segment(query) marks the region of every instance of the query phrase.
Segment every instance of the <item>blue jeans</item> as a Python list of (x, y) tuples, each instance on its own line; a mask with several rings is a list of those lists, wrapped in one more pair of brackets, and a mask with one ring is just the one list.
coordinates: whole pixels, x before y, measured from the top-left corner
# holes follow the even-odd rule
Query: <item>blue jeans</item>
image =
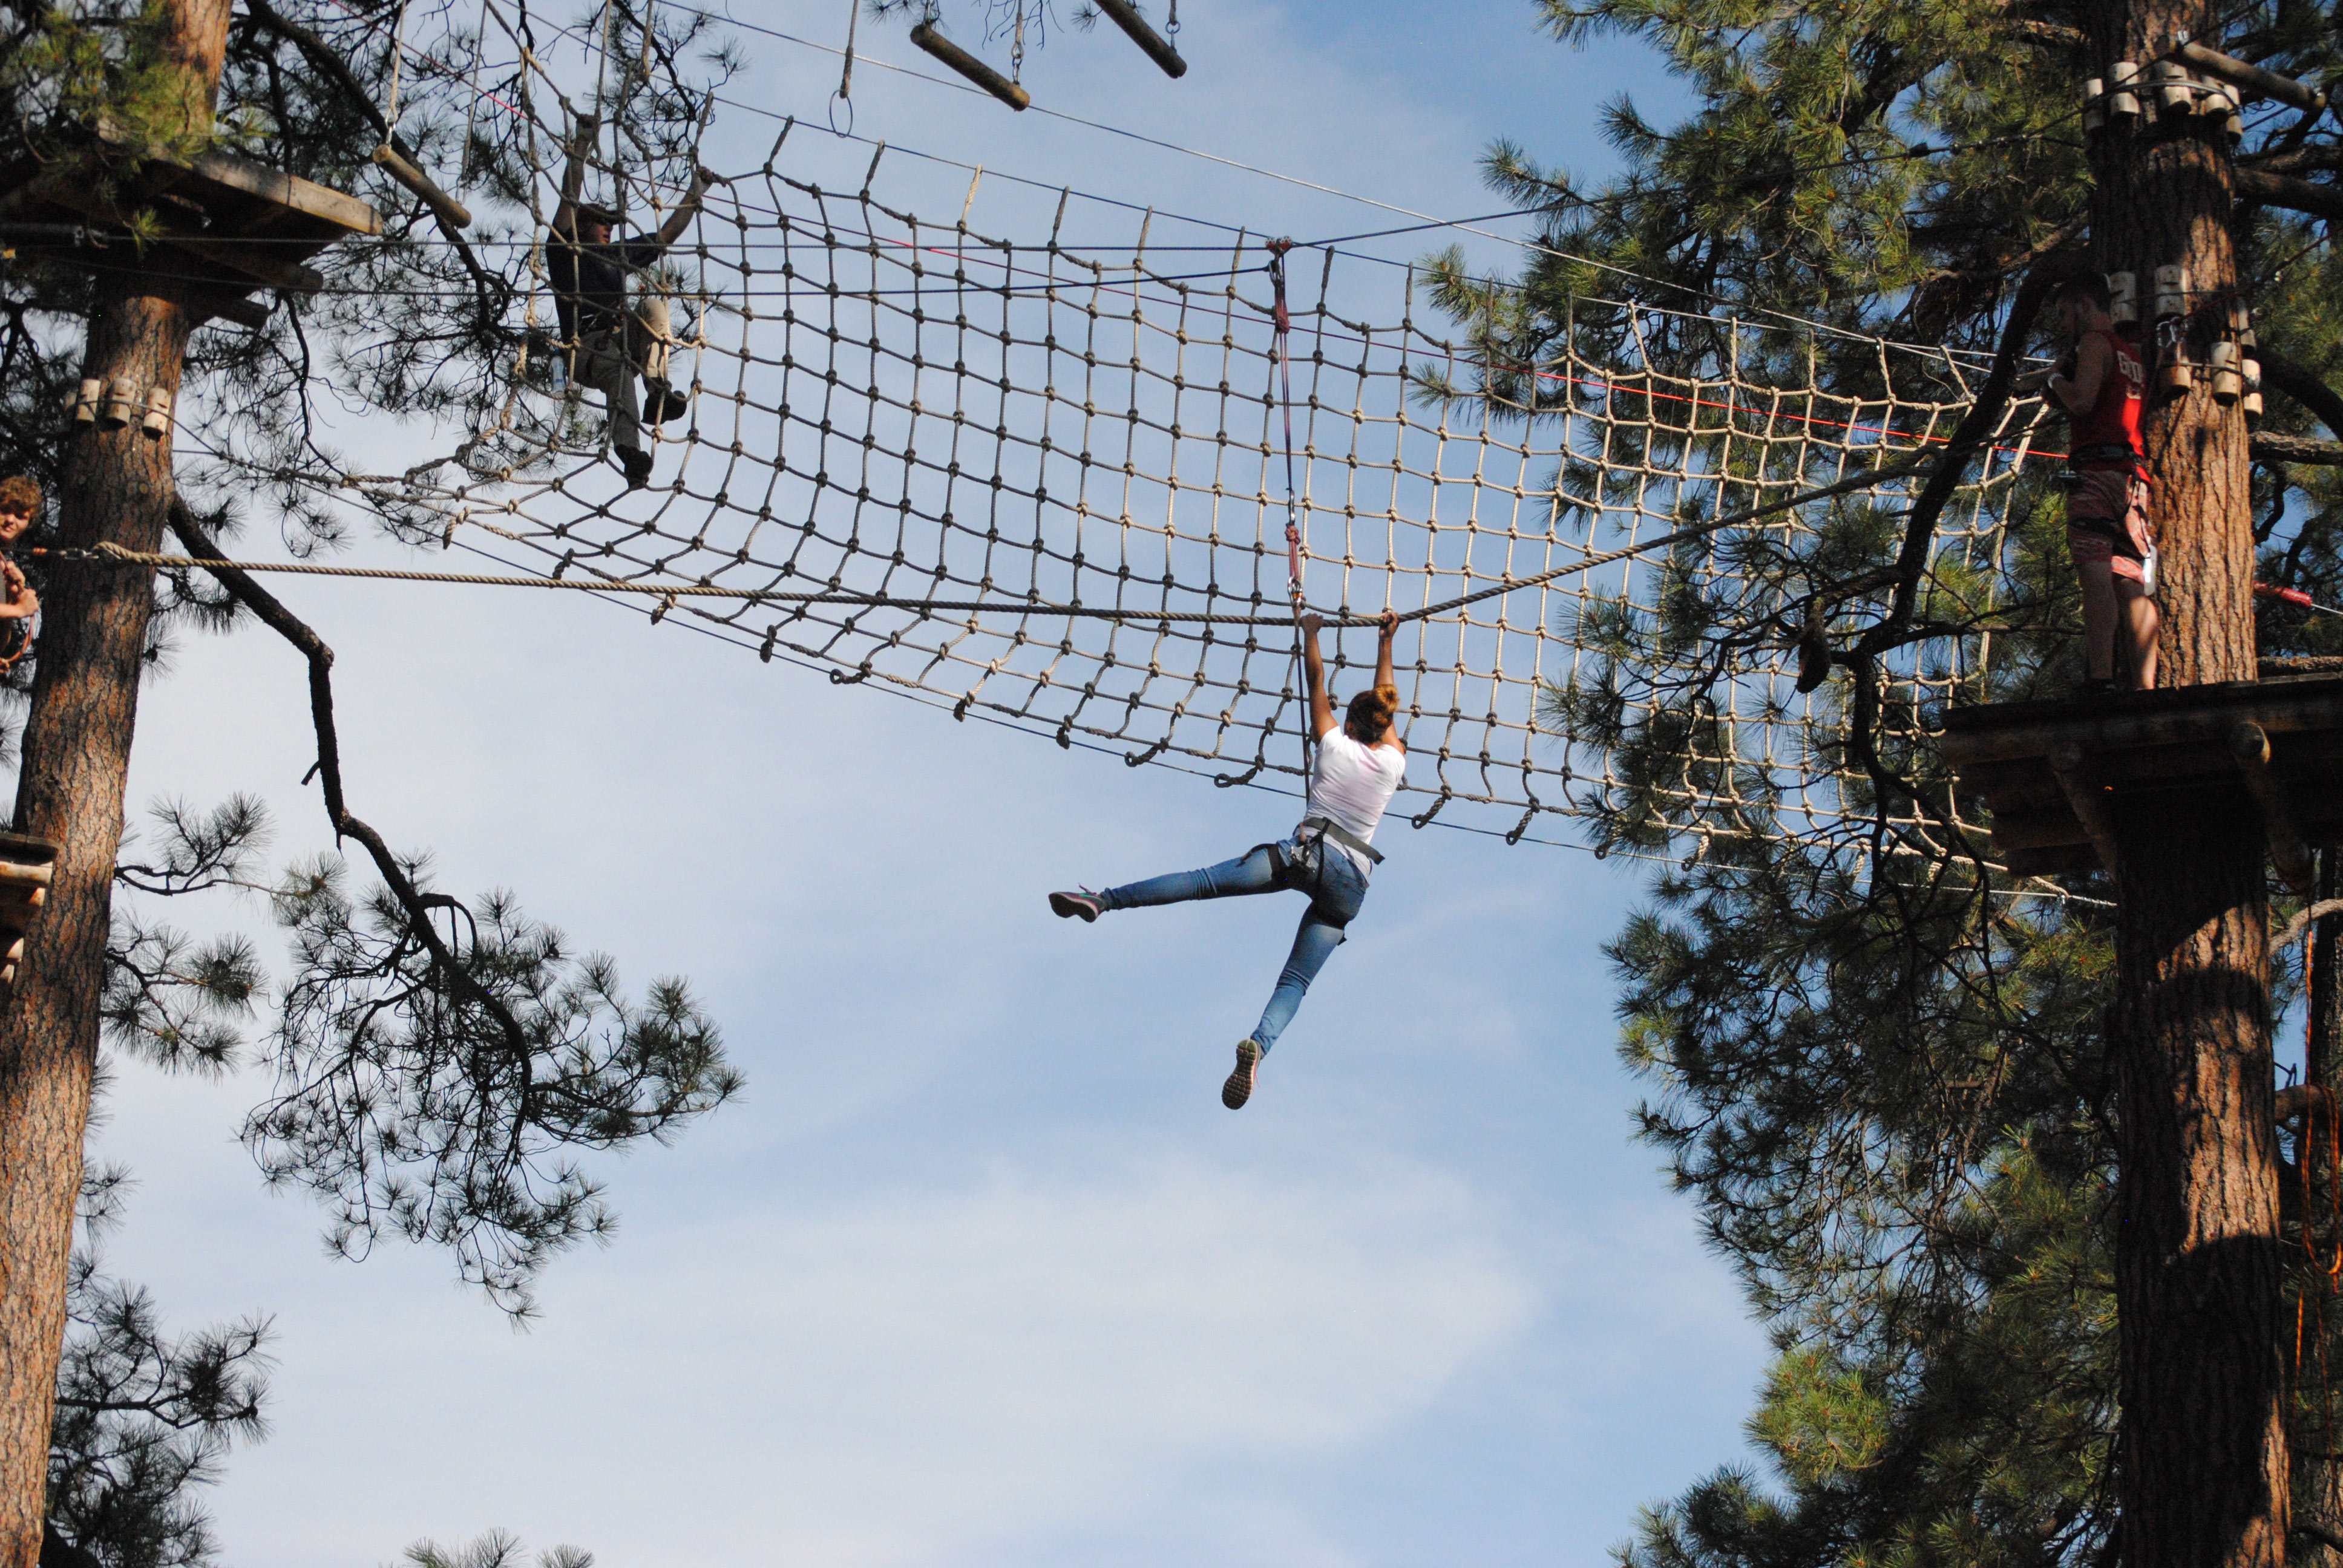
[(1312, 901), (1302, 917), (1284, 968), (1252, 1037), (1266, 1054), (1290, 1022), (1312, 980), (1344, 936), (1345, 928), (1359, 911), (1366, 890), (1366, 877), (1346, 854), (1331, 843), (1322, 846), (1322, 869), (1313, 882), (1307, 882), (1291, 867), (1301, 851), (1290, 839), (1277, 845), (1259, 845), (1244, 855), (1199, 870), (1171, 874), (1111, 889), (1098, 896), (1108, 910), (1277, 891), (1292, 888), (1310, 893)]

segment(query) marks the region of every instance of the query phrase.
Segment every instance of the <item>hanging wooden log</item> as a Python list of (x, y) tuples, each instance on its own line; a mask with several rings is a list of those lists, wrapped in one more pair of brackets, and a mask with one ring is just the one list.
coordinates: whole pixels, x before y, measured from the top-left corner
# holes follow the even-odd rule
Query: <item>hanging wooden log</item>
[(1094, 0), (1094, 4), (1170, 76), (1176, 79), (1184, 75), (1188, 66), (1170, 40), (1156, 32), (1128, 0)]
[(932, 22), (923, 21), (913, 26), (910, 36), (916, 46), (1014, 109), (1021, 111), (1030, 106), (1031, 96), (1024, 89), (944, 37)]
[(457, 228), (468, 228), (473, 220), (468, 209), (439, 187), (423, 171), (387, 143), (377, 146), (372, 156), (374, 162), (417, 196), (445, 222)]

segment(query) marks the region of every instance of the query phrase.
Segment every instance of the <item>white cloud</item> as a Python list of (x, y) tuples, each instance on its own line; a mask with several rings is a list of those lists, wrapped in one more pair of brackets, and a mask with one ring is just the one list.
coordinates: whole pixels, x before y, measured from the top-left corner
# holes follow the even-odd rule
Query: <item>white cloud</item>
[[(270, 1452), (332, 1443), (362, 1468), (371, 1446), (401, 1483), (282, 1540), (318, 1562), (345, 1560), (353, 1539), (419, 1528), (418, 1497), (441, 1530), (548, 1515), (614, 1562), (717, 1557), (866, 1567), (964, 1562), (971, 1551), (1117, 1525), (1189, 1492), (1202, 1471), (1332, 1458), (1387, 1436), (1423, 1412), (1463, 1371), (1503, 1353), (1534, 1322), (1542, 1288), (1502, 1238), (1490, 1206), (1450, 1175), (1394, 1161), (1319, 1173), (1161, 1152), (1054, 1171), (1001, 1170), (953, 1188), (891, 1190), (797, 1221), (769, 1208), (629, 1234), (624, 1269), (595, 1268), (546, 1323), (520, 1340), (479, 1323), (407, 1314), (400, 1302), (301, 1336), (303, 1362), (343, 1369), (342, 1398), (303, 1397)], [(388, 1367), (427, 1368), (439, 1422), (461, 1441), (418, 1450), (404, 1427), (350, 1430), (340, 1414), (390, 1392), (371, 1381)]]

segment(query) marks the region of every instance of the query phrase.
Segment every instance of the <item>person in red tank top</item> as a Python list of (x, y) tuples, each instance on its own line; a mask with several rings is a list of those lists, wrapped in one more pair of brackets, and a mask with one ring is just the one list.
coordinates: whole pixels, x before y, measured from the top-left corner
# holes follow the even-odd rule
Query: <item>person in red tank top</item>
[[(2059, 367), (2019, 377), (2019, 390), (2044, 388), (2069, 413), (2068, 544), (2080, 580), (2084, 608), (2087, 691), (2154, 688), (2160, 618), (2153, 594), (2156, 543), (2147, 510), (2147, 492), (2140, 430), (2147, 383), (2147, 367), (2134, 347), (2117, 333), (2110, 313), (2111, 297), (2104, 277), (2090, 273), (2065, 284), (2056, 297), (2062, 328), (2074, 348)], [(2118, 680), (2118, 646), (2125, 656)]]

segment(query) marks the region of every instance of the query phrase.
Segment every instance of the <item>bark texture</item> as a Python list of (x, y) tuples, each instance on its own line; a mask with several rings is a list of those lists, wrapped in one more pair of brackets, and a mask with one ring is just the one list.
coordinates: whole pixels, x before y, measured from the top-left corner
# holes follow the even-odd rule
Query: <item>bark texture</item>
[[(152, 598), (151, 574), (114, 567), (64, 567), (45, 585), (38, 660), (24, 746), (15, 826), (61, 844), (48, 905), (29, 935), (14, 992), (0, 1000), (0, 1568), (35, 1568), (42, 1544), (49, 1432), (64, 1324), (69, 1249), (97, 1042), (113, 875), (124, 818), (124, 790)], [(118, 430), (80, 426), (72, 433), (59, 501), (60, 544), (71, 550), (110, 540), (143, 551), (160, 546), (173, 493), (171, 436), (149, 437), (136, 421)], [(103, 280), (88, 330), (83, 376), (133, 383), (142, 409), (148, 388), (166, 387), (176, 399), (192, 315), (169, 277), (116, 273)], [(226, 39), (228, 0), (167, 0), (187, 115), (207, 120)]]
[[(2268, 1015), (2265, 844), (2254, 809), (2241, 789), (2128, 793), (2117, 803), (2122, 857), (2117, 999), (2109, 1018), (2119, 1092), (2117, 1292), (2121, 1355), (2120, 1554), (2126, 1568), (2278, 1568), (2288, 1555), (2289, 1467), (2280, 1321), (2283, 1279)], [(2145, 427), (2163, 571), (2162, 684), (2177, 686), (2255, 678), (2247, 437), (2241, 412), (2214, 403), (2201, 371), (2188, 394), (2153, 407)], [(2146, 93), (2139, 120), (2114, 122), (2094, 143), (2093, 248), (2099, 267), (2135, 273), (2147, 313), (2159, 265), (2187, 268), (2187, 357), (2200, 367), (2226, 325), (2225, 302), (2235, 283), (2231, 160), (2217, 116), (2159, 120)], [(2207, 6), (2161, 0), (2097, 0), (2090, 13), (2093, 75), (2115, 61), (2152, 62), (2186, 36), (2218, 41), (2218, 21)]]
[[(2305, 1317), (2326, 1343), (2306, 1345), (2297, 1367), (2293, 1497), (2295, 1560), (2308, 1568), (2343, 1568), (2343, 1553), (2327, 1542), (2343, 1538), (2343, 1442), (2329, 1383), (2343, 1364), (2343, 1302), (2324, 1289), (2315, 1266), (2304, 1282), (2315, 1298), (2305, 1304)], [(2343, 1086), (2343, 916), (2329, 916), (2312, 923), (2306, 957), (2308, 977), (2306, 1081), (2331, 1096)], [(2309, 1191), (2301, 1221), (2323, 1262), (2342, 1241), (2332, 1221), (2336, 1181), (2333, 1100), (2305, 1115), (2298, 1149)], [(2343, 849), (2330, 848), (2319, 852), (2318, 901), (2343, 897)]]

